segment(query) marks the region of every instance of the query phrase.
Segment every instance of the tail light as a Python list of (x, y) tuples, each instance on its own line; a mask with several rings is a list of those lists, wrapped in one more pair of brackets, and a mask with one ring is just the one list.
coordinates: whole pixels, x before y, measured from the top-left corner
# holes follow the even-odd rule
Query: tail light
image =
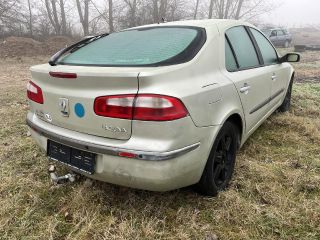
[(40, 104), (43, 104), (43, 96), (41, 88), (31, 81), (29, 81), (27, 85), (27, 95), (29, 99)]
[(94, 108), (95, 113), (101, 116), (115, 118), (128, 119), (150, 121), (167, 121), (179, 119), (187, 116), (188, 112), (183, 103), (178, 99), (173, 97), (160, 95), (150, 94), (140, 94), (136, 95), (125, 95), (107, 96), (99, 97), (95, 99)]

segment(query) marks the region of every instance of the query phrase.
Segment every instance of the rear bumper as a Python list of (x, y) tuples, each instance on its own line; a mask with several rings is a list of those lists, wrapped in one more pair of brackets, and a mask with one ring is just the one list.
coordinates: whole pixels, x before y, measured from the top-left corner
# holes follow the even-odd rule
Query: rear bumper
[(171, 151), (165, 152), (153, 152), (134, 150), (112, 147), (98, 144), (91, 142), (86, 141), (86, 142), (65, 136), (59, 135), (35, 124), (31, 121), (28, 118), (26, 122), (31, 129), (46, 138), (60, 143), (71, 147), (90, 152), (115, 156), (120, 156), (120, 153), (124, 152), (133, 154), (135, 159), (146, 160), (158, 161), (167, 160), (181, 156), (187, 153), (196, 149), (200, 146), (199, 142), (182, 148)]
[[(84, 134), (54, 126), (39, 119), (30, 112), (27, 118), (27, 125), (29, 126), (31, 134), (41, 148), (45, 151), (47, 150), (47, 140), (49, 139), (74, 148), (96, 153), (97, 157), (95, 173), (90, 175), (68, 166), (69, 168), (86, 176), (95, 179), (119, 185), (136, 188), (154, 191), (167, 191), (194, 184), (199, 181), (211, 148), (211, 143), (215, 136), (219, 128), (217, 126), (203, 129), (194, 127), (200, 132), (191, 139), (192, 143), (180, 148), (163, 151), (147, 151), (137, 150), (125, 141), (113, 141), (109, 139)], [(137, 159), (127, 158), (118, 156), (120, 152), (129, 152), (135, 155)], [(145, 144), (151, 144), (148, 138)], [(110, 140), (110, 145), (105, 142)], [(125, 146), (130, 145), (130, 149)]]

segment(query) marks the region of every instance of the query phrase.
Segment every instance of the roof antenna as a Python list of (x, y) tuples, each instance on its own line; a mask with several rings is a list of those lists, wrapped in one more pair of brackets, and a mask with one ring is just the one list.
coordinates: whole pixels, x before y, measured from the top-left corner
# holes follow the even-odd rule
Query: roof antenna
[(161, 19), (162, 23), (166, 23), (167, 21), (163, 16)]

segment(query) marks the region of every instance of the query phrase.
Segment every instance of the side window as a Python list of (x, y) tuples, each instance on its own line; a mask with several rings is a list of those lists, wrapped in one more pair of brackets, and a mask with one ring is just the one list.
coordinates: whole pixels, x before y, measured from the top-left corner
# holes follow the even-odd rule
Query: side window
[(276, 37), (277, 35), (277, 31), (275, 30), (273, 30), (270, 35), (270, 37)]
[(269, 65), (278, 63), (278, 59), (277, 54), (274, 48), (266, 38), (258, 31), (256, 29), (250, 28), (251, 31), (260, 49), (264, 62), (265, 65)]
[(236, 59), (238, 60), (239, 68), (242, 69), (251, 68), (259, 66), (259, 62), (258, 57), (252, 42), (246, 30), (243, 26), (239, 26), (231, 28), (225, 32), (235, 53)]
[(225, 40), (225, 53), (226, 69), (231, 72), (234, 71), (236, 71), (238, 69), (237, 64), (232, 51), (230, 46), (226, 38)]

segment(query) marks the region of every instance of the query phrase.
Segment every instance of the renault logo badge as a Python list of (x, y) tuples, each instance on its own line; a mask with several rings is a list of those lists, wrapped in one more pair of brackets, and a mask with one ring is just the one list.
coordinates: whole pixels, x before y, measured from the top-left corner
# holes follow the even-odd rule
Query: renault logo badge
[(68, 117), (69, 115), (69, 103), (68, 99), (64, 98), (60, 98), (59, 101), (59, 105), (60, 111), (64, 117)]

